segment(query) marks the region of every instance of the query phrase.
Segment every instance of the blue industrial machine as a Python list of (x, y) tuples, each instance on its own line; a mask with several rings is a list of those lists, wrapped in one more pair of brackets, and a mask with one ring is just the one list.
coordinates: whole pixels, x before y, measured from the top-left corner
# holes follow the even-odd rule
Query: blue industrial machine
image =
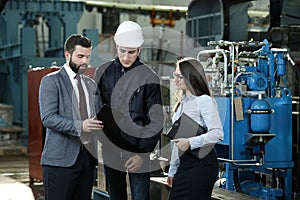
[(214, 95), (217, 101), (224, 129), (224, 140), (216, 146), (220, 163), (222, 163), (220, 177), (226, 180), (220, 187), (268, 200), (283, 199), (292, 200), (292, 169), (294, 165), (292, 158), (292, 103), (291, 90), (287, 87), (285, 75), (286, 68), (289, 63), (288, 60), (294, 63), (286, 49), (271, 48), (271, 46), (267, 40), (260, 42), (253, 41), (249, 42), (230, 42), (221, 40), (208, 42), (208, 46), (216, 48), (199, 51), (198, 58), (206, 67), (205, 71)]

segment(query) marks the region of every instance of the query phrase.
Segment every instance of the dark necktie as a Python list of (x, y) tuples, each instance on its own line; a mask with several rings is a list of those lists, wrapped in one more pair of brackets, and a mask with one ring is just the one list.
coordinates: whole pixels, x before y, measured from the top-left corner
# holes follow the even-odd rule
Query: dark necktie
[(82, 85), (80, 75), (76, 75), (77, 82), (79, 94), (79, 108), (82, 121), (83, 120), (87, 119), (88, 117), (87, 107), (85, 95)]

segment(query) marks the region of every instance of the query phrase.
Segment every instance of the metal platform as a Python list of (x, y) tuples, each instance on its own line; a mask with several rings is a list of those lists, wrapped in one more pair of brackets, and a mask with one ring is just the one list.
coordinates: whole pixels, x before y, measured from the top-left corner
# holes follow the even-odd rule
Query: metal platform
[[(160, 200), (167, 200), (168, 198), (169, 187), (167, 184), (166, 177), (151, 177), (150, 193), (150, 197), (151, 199)], [(213, 191), (211, 200), (242, 200), (240, 199), (247, 200), (259, 200), (259, 198), (253, 197), (240, 193), (238, 193), (220, 188), (214, 188)], [(93, 199), (96, 200), (108, 200), (109, 198), (109, 194), (108, 196), (107, 192), (103, 191), (98, 188), (94, 188), (93, 191)]]
[[(34, 185), (29, 185), (29, 167), (28, 160), (27, 156), (0, 156), (0, 192), (2, 195), (2, 189), (5, 188), (5, 191), (11, 196), (18, 188), (18, 191), (24, 191), (27, 195), (31, 196), (30, 188), (36, 200), (43, 200), (43, 187), (42, 183), (37, 183)], [(155, 200), (166, 200), (168, 194), (169, 188), (166, 183), (166, 177), (151, 177), (151, 185), (152, 197), (154, 197), (152, 193), (155, 193)], [(212, 200), (241, 200), (239, 199), (248, 200), (258, 200), (258, 198), (252, 197), (242, 194), (219, 188), (214, 188), (212, 196)], [(93, 194), (93, 200), (108, 200), (109, 197), (107, 193), (100, 190), (94, 187)], [(12, 190), (7, 190), (8, 187), (12, 188)]]
[(252, 197), (241, 193), (233, 192), (234, 191), (227, 190), (220, 188), (214, 188), (212, 196), (212, 200), (259, 200), (259, 198)]

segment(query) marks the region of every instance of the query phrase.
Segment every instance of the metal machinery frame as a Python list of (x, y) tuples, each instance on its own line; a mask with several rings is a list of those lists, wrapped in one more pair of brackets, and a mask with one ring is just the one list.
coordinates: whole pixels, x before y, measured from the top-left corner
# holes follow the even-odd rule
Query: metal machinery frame
[[(77, 32), (77, 25), (84, 8), (84, 3), (80, 2), (41, 1), (30, 1), (12, 0), (7, 2), (0, 16), (0, 63), (1, 91), (0, 101), (5, 102), (10, 102), (15, 108), (13, 113), (14, 119), (25, 129), (23, 138), (27, 140), (28, 132), (28, 98), (27, 91), (31, 89), (27, 87), (27, 73), (28, 69), (36, 67), (47, 67), (52, 66), (54, 61), (58, 66), (64, 64), (63, 53), (63, 43), (65, 38), (71, 34)], [(44, 57), (37, 56), (37, 37), (35, 23), (36, 17), (42, 16), (47, 22), (49, 29), (49, 41), (48, 46), (49, 48)]]
[[(269, 200), (273, 200), (280, 198), (288, 200), (292, 200), (292, 169), (294, 165), (292, 158), (292, 99), (290, 89), (287, 87), (285, 74), (288, 59), (294, 66), (295, 64), (286, 49), (271, 48), (269, 43), (266, 39), (262, 42), (230, 42), (229, 41), (210, 41), (208, 46), (215, 46), (215, 49), (203, 50), (198, 53), (198, 59), (203, 62), (202, 56), (205, 58), (206, 74), (209, 78), (213, 93), (217, 101), (224, 129), (224, 140), (216, 146), (220, 163), (224, 163), (220, 172), (220, 177), (226, 180), (221, 187), (226, 189), (245, 193), (249, 195)], [(266, 174), (271, 175), (271, 185), (262, 180)]]
[[(30, 174), (30, 181), (32, 184), (34, 180), (41, 180), (41, 176), (39, 160), (42, 149), (42, 140), (43, 128), (39, 117), (38, 94), (39, 83), (42, 76), (56, 69), (51, 67), (61, 66), (65, 63), (65, 59), (63, 55), (63, 47), (65, 39), (72, 34), (77, 33), (77, 24), (85, 8), (85, 2), (61, 1), (46, 0), (40, 1), (18, 0), (9, 0), (5, 4), (0, 16), (0, 89), (0, 102), (12, 104), (15, 108), (13, 113), (14, 123), (24, 128), (24, 131), (21, 136), (20, 143), (28, 147), (28, 151)], [(48, 39), (45, 43), (40, 44), (37, 28), (39, 18), (42, 18), (48, 28), (46, 35)], [(94, 29), (86, 29), (82, 33), (89, 37), (95, 46), (99, 43), (99, 37), (98, 30)], [(44, 55), (38, 55), (39, 44), (48, 47), (45, 51)]]

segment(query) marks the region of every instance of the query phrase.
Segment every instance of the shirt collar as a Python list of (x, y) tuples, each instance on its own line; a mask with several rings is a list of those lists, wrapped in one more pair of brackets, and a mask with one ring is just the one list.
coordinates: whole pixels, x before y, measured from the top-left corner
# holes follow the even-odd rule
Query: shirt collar
[(120, 61), (119, 57), (116, 57), (114, 61), (117, 66), (121, 69), (123, 68), (124, 70), (125, 72), (130, 70), (135, 67), (143, 64), (140, 60), (139, 55), (130, 67), (128, 67), (124, 68), (123, 67)]
[(63, 66), (65, 69), (70, 79), (74, 79), (75, 78), (77, 74), (74, 72), (72, 70), (67, 64), (64, 64)]
[(192, 100), (196, 98), (196, 96), (192, 94), (188, 96), (184, 94), (182, 97), (182, 101), (187, 101)]

